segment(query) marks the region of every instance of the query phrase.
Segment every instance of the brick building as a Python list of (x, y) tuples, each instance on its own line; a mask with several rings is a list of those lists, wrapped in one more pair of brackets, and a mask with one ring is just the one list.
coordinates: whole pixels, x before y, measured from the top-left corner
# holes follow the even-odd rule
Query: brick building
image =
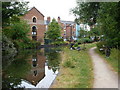
[(44, 19), (44, 15), (34, 7), (28, 11), (22, 18), (27, 21), (30, 26), (31, 30), (30, 28), (29, 36), (30, 34), (29, 38), (33, 40), (40, 41), (43, 45), (44, 43), (44, 34), (45, 30)]
[(61, 27), (62, 31), (61, 29), (61, 36), (62, 36), (64, 40), (75, 40), (76, 36), (76, 23), (72, 21), (64, 21), (59, 18), (61, 17), (58, 17), (58, 22)]
[[(61, 28), (61, 37), (65, 40), (75, 40), (76, 36), (76, 23), (75, 23), (72, 21), (64, 21), (59, 18), (61, 17), (58, 17), (58, 20), (57, 20)], [(49, 17), (47, 17), (47, 20), (45, 21), (46, 27), (46, 31), (48, 27), (48, 26), (51, 21), (51, 18)]]

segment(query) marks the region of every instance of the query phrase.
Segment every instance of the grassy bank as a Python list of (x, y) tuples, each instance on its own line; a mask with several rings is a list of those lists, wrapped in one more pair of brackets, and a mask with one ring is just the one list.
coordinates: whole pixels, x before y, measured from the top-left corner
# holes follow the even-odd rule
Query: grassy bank
[[(56, 79), (54, 83), (51, 87), (52, 88), (92, 88), (93, 80), (93, 68), (91, 59), (88, 53), (88, 49), (94, 46), (96, 46), (95, 43), (93, 44), (87, 44), (85, 45), (87, 49), (79, 51), (73, 50), (71, 50), (67, 47), (63, 49), (62, 58), (63, 59), (61, 63), (61, 66), (60, 73)], [(84, 45), (81, 45), (81, 47), (84, 47)]]
[[(120, 57), (119, 53), (120, 55), (120, 51), (116, 49), (112, 49), (111, 52), (110, 57), (108, 58), (106, 58), (105, 54), (100, 53), (98, 49), (95, 50), (97, 54), (98, 53), (103, 59), (104, 57), (105, 62), (106, 60), (108, 64), (112, 67), (115, 72), (118, 72), (118, 61)], [(119, 72), (120, 72), (120, 71), (119, 70)]]

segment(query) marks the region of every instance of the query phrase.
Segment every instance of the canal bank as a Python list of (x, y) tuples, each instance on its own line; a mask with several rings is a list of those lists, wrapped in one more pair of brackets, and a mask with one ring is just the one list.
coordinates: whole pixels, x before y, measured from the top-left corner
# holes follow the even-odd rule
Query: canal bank
[[(88, 44), (84, 45), (86, 46), (86, 49), (84, 50), (79, 51), (75, 50), (71, 50), (67, 47), (63, 49), (62, 57), (62, 61), (60, 65), (61, 68), (60, 69), (59, 74), (55, 80), (50, 88), (92, 88), (93, 86), (94, 77), (93, 76), (93, 67), (91, 58), (88, 53), (88, 50), (92, 47), (96, 46), (96, 44), (94, 43), (92, 44)], [(81, 45), (80, 45), (81, 48), (85, 46)]]

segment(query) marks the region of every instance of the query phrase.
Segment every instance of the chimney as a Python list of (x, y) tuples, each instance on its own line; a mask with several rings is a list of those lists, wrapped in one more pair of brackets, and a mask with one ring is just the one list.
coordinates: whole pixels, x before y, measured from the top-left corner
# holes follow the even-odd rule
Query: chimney
[(49, 17), (47, 17), (47, 24), (49, 24), (51, 20), (51, 18)]
[(58, 24), (60, 21), (60, 17), (58, 17)]
[(51, 19), (50, 17), (49, 17), (47, 17), (47, 21), (49, 21), (50, 23)]

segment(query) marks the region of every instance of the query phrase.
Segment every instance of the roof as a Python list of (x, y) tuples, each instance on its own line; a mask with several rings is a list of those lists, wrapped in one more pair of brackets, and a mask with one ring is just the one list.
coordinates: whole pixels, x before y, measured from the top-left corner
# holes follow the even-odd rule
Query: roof
[(44, 16), (39, 10), (34, 7), (32, 7), (26, 14), (33, 9), (36, 9), (44, 18)]
[(61, 20), (61, 23), (70, 24), (75, 24), (75, 22), (71, 21), (65, 21)]

